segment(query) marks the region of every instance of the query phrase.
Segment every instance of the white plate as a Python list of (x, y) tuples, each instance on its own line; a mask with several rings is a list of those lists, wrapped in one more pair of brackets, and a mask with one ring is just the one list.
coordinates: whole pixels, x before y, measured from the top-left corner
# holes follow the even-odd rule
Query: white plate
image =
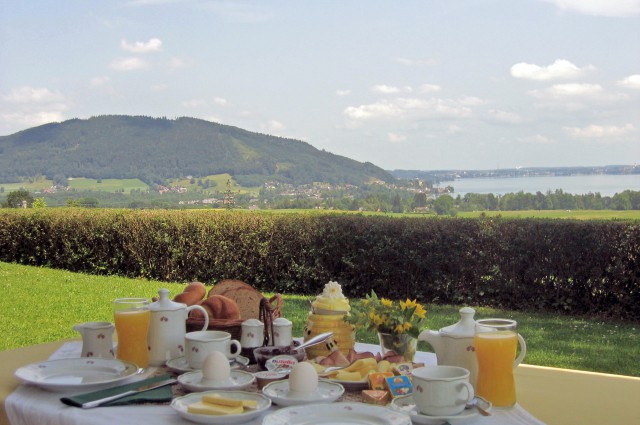
[(384, 407), (361, 403), (333, 403), (329, 404), (315, 404), (283, 408), (267, 415), (261, 425), (310, 425), (331, 424), (335, 425), (342, 424), (385, 425), (411, 425), (411, 418), (407, 415)]
[[(475, 407), (463, 410), (460, 414), (452, 416), (430, 416), (420, 413), (416, 406), (412, 395), (409, 395), (393, 399), (390, 408), (408, 414), (411, 418), (414, 424), (425, 425), (439, 425), (447, 423), (451, 425), (464, 425), (477, 419), (481, 415)], [(479, 407), (487, 411), (491, 410), (492, 403), (480, 397), (477, 397)]]
[(326, 380), (319, 380), (317, 390), (312, 393), (291, 393), (289, 390), (289, 380), (273, 381), (262, 388), (263, 394), (269, 398), (275, 403), (281, 406), (290, 406), (314, 403), (330, 403), (341, 397), (345, 390), (342, 385)]
[(241, 390), (246, 388), (256, 380), (252, 373), (238, 370), (232, 370), (228, 381), (220, 383), (214, 382), (202, 382), (203, 375), (202, 371), (187, 372), (177, 377), (178, 382), (189, 391), (225, 390)]
[[(264, 396), (258, 393), (238, 391), (224, 391), (217, 390), (197, 393), (192, 393), (188, 395), (176, 398), (172, 401), (171, 406), (181, 417), (190, 421), (203, 424), (222, 425), (244, 423), (249, 421), (259, 416), (260, 414), (271, 406), (271, 400)], [(226, 398), (256, 400), (258, 404), (256, 409), (245, 409), (245, 412), (241, 414), (219, 415), (210, 415), (190, 413), (187, 410), (189, 404), (200, 402), (204, 394), (218, 394)]]
[[(167, 367), (172, 370), (179, 373), (192, 372), (197, 370), (192, 368), (188, 365), (188, 362), (185, 356), (172, 359), (166, 362)], [(249, 365), (250, 360), (246, 357), (239, 355), (234, 359), (230, 359), (230, 365), (231, 369), (237, 369), (241, 367)]]
[(60, 391), (79, 392), (96, 390), (113, 386), (134, 375), (138, 372), (138, 368), (135, 364), (112, 359), (90, 358), (70, 358), (40, 362), (21, 367), (16, 370), (15, 376), (24, 382), (36, 385), (44, 389), (52, 391)]

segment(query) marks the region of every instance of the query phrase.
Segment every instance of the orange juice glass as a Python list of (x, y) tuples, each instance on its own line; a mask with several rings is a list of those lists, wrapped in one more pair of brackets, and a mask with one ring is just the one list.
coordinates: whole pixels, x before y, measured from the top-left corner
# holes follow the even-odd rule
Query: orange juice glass
[(149, 352), (147, 340), (147, 335), (150, 323), (151, 314), (149, 308), (149, 300), (145, 298), (121, 298), (115, 300), (114, 309), (115, 325), (118, 339), (117, 354), (118, 359), (136, 364), (140, 368), (147, 368), (149, 365)]
[[(516, 321), (505, 319), (485, 319), (476, 321), (476, 329), (474, 345), (478, 361), (478, 377), (476, 387), (476, 393), (488, 400), (496, 407), (510, 407), (516, 403), (516, 396), (514, 374), (514, 369), (523, 359), (526, 352), (526, 345), (524, 340), (516, 331), (517, 325)], [(518, 358), (516, 355), (519, 341), (521, 346)]]

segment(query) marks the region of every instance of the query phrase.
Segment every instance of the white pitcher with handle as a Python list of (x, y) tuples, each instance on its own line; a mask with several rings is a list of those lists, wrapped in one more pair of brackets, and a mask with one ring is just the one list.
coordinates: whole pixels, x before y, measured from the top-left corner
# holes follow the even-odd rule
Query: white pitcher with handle
[(193, 310), (199, 310), (203, 315), (205, 320), (202, 330), (207, 330), (209, 323), (209, 317), (207, 312), (201, 305), (194, 305), (187, 307), (187, 304), (175, 302), (169, 299), (169, 290), (164, 288), (159, 290), (159, 299), (150, 305), (151, 317), (151, 321), (148, 334), (149, 356), (149, 364), (152, 366), (159, 366), (164, 365), (167, 361), (181, 357), (185, 355), (185, 347), (186, 321), (189, 313)]
[(79, 332), (82, 337), (82, 346), (81, 357), (93, 357), (109, 359), (114, 359), (113, 339), (112, 336), (115, 329), (114, 324), (109, 322), (87, 322), (73, 326), (73, 329)]

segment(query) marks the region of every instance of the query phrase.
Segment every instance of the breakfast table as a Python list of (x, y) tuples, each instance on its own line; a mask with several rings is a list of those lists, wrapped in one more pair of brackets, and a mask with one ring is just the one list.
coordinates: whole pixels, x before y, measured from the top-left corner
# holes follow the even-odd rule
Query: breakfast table
[[(480, 416), (472, 422), (478, 425), (496, 424), (500, 425), (579, 424), (640, 423), (640, 411), (634, 406), (640, 394), (640, 378), (628, 377), (526, 365), (520, 365), (516, 370), (518, 402), (513, 408), (505, 409), (493, 408), (489, 417)], [(156, 425), (190, 423), (178, 415), (168, 404), (149, 404), (103, 407), (86, 410), (61, 404), (60, 399), (65, 393), (47, 391), (31, 385), (21, 383), (12, 375), (18, 367), (42, 360), (80, 357), (81, 341), (70, 340), (38, 345), (0, 352), (1, 373), (0, 396), (3, 408), (0, 414), (0, 424), (22, 425), (39, 424), (47, 425), (100, 424), (110, 425), (114, 423), (125, 424), (152, 423)], [(415, 361), (435, 365), (436, 359), (434, 353), (418, 352)], [(355, 350), (377, 352), (380, 346), (358, 343)], [(248, 424), (261, 424), (264, 416), (276, 410), (279, 406), (275, 405)], [(154, 368), (150, 368), (145, 374), (134, 379), (141, 379), (155, 372)]]

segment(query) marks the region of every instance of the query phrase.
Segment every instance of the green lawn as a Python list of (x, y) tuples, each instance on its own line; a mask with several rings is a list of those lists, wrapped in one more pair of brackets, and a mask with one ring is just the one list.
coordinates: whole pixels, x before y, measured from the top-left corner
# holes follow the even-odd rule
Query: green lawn
[(145, 191), (150, 187), (139, 179), (102, 179), (99, 183), (97, 179), (81, 178), (73, 178), (68, 180), (68, 185), (70, 189), (75, 189), (79, 191), (100, 191), (114, 193), (120, 191), (124, 191), (124, 193), (129, 193), (133, 190), (140, 189), (138, 190)]
[[(79, 334), (71, 329), (73, 325), (87, 321), (112, 321), (112, 301), (119, 297), (153, 297), (161, 287), (169, 288), (172, 296), (182, 291), (184, 284), (115, 277), (94, 276), (44, 268), (30, 267), (0, 262), (0, 280), (3, 292), (0, 301), (0, 319), (3, 331), (0, 335), (0, 350), (70, 338), (79, 338)], [(627, 375), (640, 376), (640, 363), (637, 358), (640, 351), (640, 323), (625, 323), (552, 314), (505, 311), (486, 308), (477, 308), (476, 318), (507, 317), (518, 321), (521, 335), (527, 340), (528, 350), (524, 363)], [(301, 336), (308, 311), (308, 297), (296, 295), (285, 295), (283, 315), (294, 322), (294, 336)], [(443, 306), (427, 305), (429, 328), (436, 329), (457, 322), (459, 306)], [(377, 343), (376, 335), (359, 333), (358, 339), (364, 342)], [(429, 348), (426, 343), (420, 343), (419, 348), (424, 350)]]

